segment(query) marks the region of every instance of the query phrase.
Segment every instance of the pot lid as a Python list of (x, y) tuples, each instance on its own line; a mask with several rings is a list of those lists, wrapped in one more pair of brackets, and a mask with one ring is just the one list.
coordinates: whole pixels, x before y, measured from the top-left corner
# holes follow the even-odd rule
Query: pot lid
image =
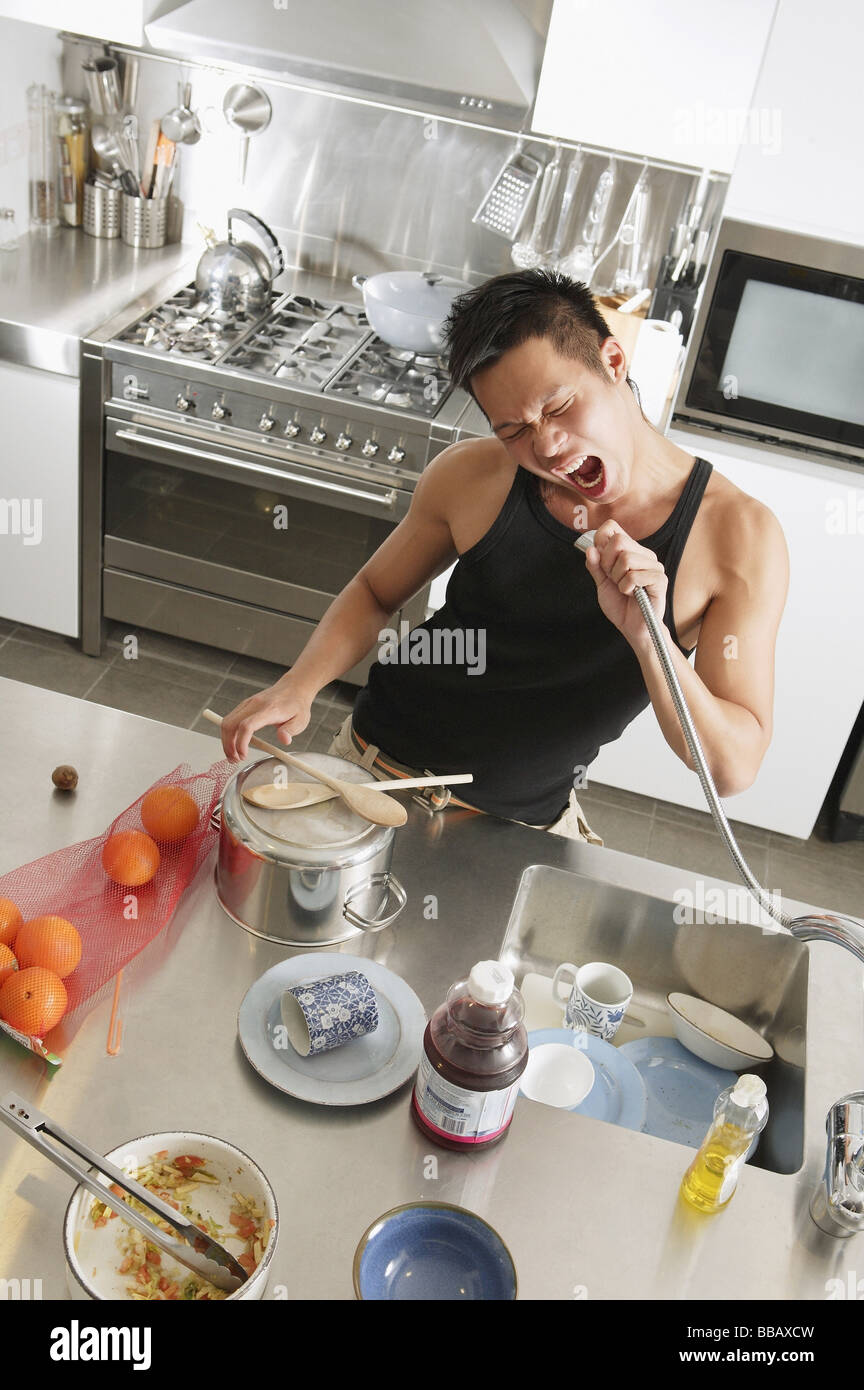
[(364, 280), (363, 294), (390, 308), (424, 319), (439, 319), (445, 316), (456, 296), (470, 289), (470, 285), (457, 279), (430, 272), (402, 271), (386, 271)]
[[(347, 850), (352, 858), (357, 849), (372, 849), (377, 842), (384, 843), (393, 832), (391, 828), (374, 825), (351, 810), (339, 796), (308, 807), (272, 811), (242, 799), (242, 790), (274, 782), (307, 782), (314, 786), (320, 785), (314, 779), (274, 758), (266, 758), (239, 772), (231, 788), (230, 807), (247, 829), (248, 837), (266, 852), (268, 841), (280, 842), (285, 851), (277, 856), (290, 862), (293, 850), (305, 851), (302, 856), (307, 863), (311, 852), (316, 862), (342, 859), (342, 851)], [(358, 783), (374, 780), (367, 771), (347, 761), (327, 754), (302, 753), (303, 760), (332, 776)]]

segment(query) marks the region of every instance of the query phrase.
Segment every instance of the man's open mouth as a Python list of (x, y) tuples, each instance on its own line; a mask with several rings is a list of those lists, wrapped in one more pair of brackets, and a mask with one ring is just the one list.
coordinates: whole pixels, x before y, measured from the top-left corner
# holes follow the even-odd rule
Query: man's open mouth
[(577, 457), (551, 470), (555, 476), (563, 479), (582, 490), (589, 491), (597, 490), (602, 487), (605, 471), (602, 460), (592, 455)]

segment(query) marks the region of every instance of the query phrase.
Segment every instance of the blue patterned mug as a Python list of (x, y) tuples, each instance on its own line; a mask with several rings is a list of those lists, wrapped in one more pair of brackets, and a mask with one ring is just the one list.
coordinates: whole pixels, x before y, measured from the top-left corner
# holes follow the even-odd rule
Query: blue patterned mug
[[(552, 980), (552, 992), (556, 1001), (565, 1008), (565, 1026), (572, 1030), (591, 1034), (610, 1042), (620, 1026), (633, 994), (633, 984), (624, 972), (612, 964), (601, 962), (591, 962), (578, 967), (570, 963), (560, 964)], [(560, 994), (558, 985), (563, 982), (569, 993), (564, 997)]]
[(359, 971), (352, 970), (345, 973), (305, 982), (286, 990), (282, 995), (280, 1009), (283, 1024), (289, 1041), (299, 1055), (304, 1057), (325, 1052), (367, 1035), (378, 1028), (379, 1018), (376, 997), (368, 978)]

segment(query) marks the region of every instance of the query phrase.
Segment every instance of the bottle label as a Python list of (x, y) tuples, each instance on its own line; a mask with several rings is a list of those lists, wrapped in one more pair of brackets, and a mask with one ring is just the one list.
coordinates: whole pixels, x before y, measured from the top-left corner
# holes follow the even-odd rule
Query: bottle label
[(506, 1088), (482, 1092), (461, 1088), (438, 1075), (425, 1052), (421, 1058), (412, 1101), (428, 1125), (443, 1136), (467, 1145), (487, 1142), (504, 1131), (511, 1121), (519, 1088), (518, 1080)]

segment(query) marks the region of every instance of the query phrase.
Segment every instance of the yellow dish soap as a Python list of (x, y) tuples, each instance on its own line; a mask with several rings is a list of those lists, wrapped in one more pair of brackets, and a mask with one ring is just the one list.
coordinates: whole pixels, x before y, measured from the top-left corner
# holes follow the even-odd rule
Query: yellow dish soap
[(746, 1073), (718, 1096), (714, 1109), (714, 1119), (696, 1156), (683, 1177), (680, 1193), (688, 1203), (702, 1213), (714, 1213), (726, 1207), (736, 1189), (740, 1172), (746, 1160), (755, 1136), (764, 1128), (768, 1118), (768, 1104), (764, 1080), (754, 1075)]

